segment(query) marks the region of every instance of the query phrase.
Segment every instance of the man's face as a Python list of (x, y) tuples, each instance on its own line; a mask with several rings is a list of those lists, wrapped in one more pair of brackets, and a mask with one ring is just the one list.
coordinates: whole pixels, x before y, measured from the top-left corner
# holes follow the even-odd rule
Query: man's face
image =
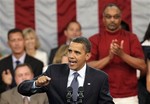
[(29, 80), (33, 79), (33, 74), (29, 68), (28, 66), (20, 66), (22, 67), (18, 67), (15, 72), (15, 80), (17, 85), (18, 85), (25, 80)]
[(67, 39), (68, 40), (70, 40), (77, 37), (81, 36), (81, 29), (78, 23), (74, 22), (70, 23), (68, 27), (65, 31), (66, 32), (64, 32)]
[(24, 39), (21, 33), (19, 32), (15, 32), (17, 33), (12, 33), (9, 35), (8, 44), (11, 49), (14, 55), (15, 54), (22, 54), (24, 51)]
[(117, 7), (113, 6), (114, 7), (107, 7), (104, 12), (103, 17), (103, 21), (105, 26), (108, 31), (113, 32), (114, 32), (120, 28), (121, 18), (121, 12), (120, 11)]
[(71, 42), (69, 46), (68, 52), (68, 56), (69, 64), (68, 64), (70, 69), (77, 71), (81, 69), (89, 58), (90, 58), (90, 53), (86, 53), (85, 48), (85, 46), (84, 45), (79, 43)]

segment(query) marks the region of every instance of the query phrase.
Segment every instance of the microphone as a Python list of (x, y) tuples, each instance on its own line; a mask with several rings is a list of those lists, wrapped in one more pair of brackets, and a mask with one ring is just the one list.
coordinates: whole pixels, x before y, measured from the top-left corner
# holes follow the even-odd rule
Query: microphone
[(68, 104), (71, 104), (72, 100), (72, 95), (73, 91), (72, 87), (68, 87), (67, 89), (67, 93), (66, 97), (67, 101)]
[(78, 90), (78, 100), (77, 98), (78, 104), (82, 104), (83, 103), (84, 93), (84, 88), (83, 87), (79, 87)]

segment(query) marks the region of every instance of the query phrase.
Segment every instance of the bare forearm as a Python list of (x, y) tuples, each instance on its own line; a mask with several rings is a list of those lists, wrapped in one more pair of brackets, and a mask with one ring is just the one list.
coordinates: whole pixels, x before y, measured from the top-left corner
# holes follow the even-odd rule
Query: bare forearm
[(101, 69), (103, 69), (110, 61), (110, 57), (108, 56), (104, 58), (99, 60), (95, 61), (88, 62), (88, 65), (94, 68)]
[(150, 60), (148, 58), (147, 61), (147, 70), (148, 68), (146, 79), (146, 86), (149, 93), (150, 91)]
[(147, 70), (146, 68), (146, 64), (144, 60), (145, 59), (136, 58), (129, 55), (125, 53), (124, 53), (120, 56), (122, 59), (123, 60), (129, 65), (136, 69), (139, 69), (141, 72), (141, 74), (146, 74)]

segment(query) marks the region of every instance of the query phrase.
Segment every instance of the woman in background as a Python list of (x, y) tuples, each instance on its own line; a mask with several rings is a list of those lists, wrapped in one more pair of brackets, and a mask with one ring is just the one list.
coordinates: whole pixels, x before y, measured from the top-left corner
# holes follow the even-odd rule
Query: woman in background
[(68, 49), (69, 46), (64, 44), (63, 46), (62, 44), (56, 53), (53, 60), (53, 64), (60, 63), (68, 63), (68, 59), (67, 55)]
[(36, 36), (35, 30), (34, 30), (31, 28), (26, 28), (23, 30), (23, 34), (25, 39), (25, 49), (27, 53), (28, 54), (38, 59), (44, 63), (44, 66), (47, 66), (48, 63), (47, 54), (46, 52), (39, 50), (40, 45), (37, 35)]

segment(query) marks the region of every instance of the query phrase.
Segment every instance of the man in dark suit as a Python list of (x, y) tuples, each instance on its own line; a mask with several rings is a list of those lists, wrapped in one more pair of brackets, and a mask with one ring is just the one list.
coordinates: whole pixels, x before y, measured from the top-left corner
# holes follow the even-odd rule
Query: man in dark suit
[(24, 46), (25, 46), (24, 43), (24, 38), (21, 30), (19, 29), (11, 29), (8, 33), (8, 44), (12, 52), (12, 54), (7, 57), (2, 59), (1, 61), (0, 59), (0, 93), (15, 86), (16, 86), (14, 79), (14, 70), (17, 65), (17, 64), (26, 63), (30, 64), (33, 70), (34, 76), (37, 76), (41, 74), (42, 73), (43, 63), (40, 61), (26, 54)]
[[(29, 103), (32, 104), (48, 104), (48, 99), (46, 93), (44, 93), (36, 94), (30, 97), (24, 96), (18, 93), (17, 88), (18, 87), (15, 87), (2, 93), (0, 99), (0, 104), (24, 104), (25, 98), (26, 98)], [(18, 85), (25, 80), (29, 80), (33, 79), (34, 75), (31, 67), (29, 64), (19, 64), (15, 69), (15, 81), (17, 85)]]
[[(41, 92), (46, 92), (48, 96), (50, 104), (68, 104), (66, 103), (74, 104), (78, 104), (81, 100), (80, 104), (114, 104), (110, 95), (109, 90), (108, 77), (104, 72), (92, 68), (87, 65), (86, 62), (90, 57), (91, 55), (90, 51), (91, 49), (91, 45), (87, 38), (82, 37), (78, 37), (78, 38), (72, 40), (69, 46), (68, 51), (68, 57), (69, 63), (67, 64), (54, 64), (50, 65), (45, 73), (41, 76), (32, 80), (26, 81), (25, 81), (19, 85), (18, 90), (21, 94), (29, 96), (36, 93)], [(79, 87), (84, 89), (80, 90), (79, 91)], [(68, 92), (67, 88), (71, 88)], [(76, 89), (78, 89), (78, 93), (77, 91)]]
[[(64, 34), (66, 38), (66, 43), (65, 44), (69, 45), (70, 41), (71, 41), (71, 39), (76, 37), (81, 36), (82, 33), (81, 32), (82, 27), (81, 26), (79, 22), (77, 21), (72, 21), (70, 22), (69, 22), (64, 31)], [(54, 48), (50, 51), (49, 62), (50, 65), (51, 63), (52, 65), (53, 61), (55, 54), (59, 48), (60, 47), (56, 47)]]

